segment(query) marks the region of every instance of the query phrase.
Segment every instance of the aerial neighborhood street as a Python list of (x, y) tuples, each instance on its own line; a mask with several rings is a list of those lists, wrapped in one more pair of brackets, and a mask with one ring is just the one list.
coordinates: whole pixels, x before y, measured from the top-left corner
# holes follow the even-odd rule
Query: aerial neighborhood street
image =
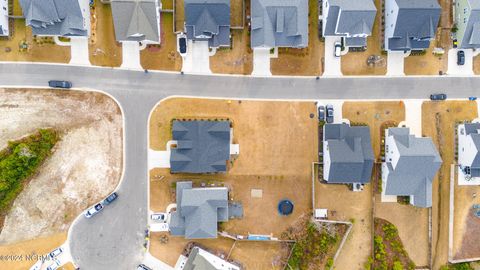
[(0, 16), (0, 270), (120, 269), (155, 270), (225, 270), (302, 269), (373, 270), (428, 269), (437, 270), (480, 269), (480, 101), (480, 4), (478, 0), (13, 0), (3, 0)]

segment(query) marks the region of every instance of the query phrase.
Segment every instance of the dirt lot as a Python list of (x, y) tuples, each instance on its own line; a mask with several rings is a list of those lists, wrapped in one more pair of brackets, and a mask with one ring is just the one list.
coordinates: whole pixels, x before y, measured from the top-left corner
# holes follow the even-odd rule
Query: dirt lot
[(382, 130), (384, 124), (393, 123), (399, 124), (400, 122), (405, 120), (405, 107), (403, 102), (399, 101), (390, 101), (388, 102), (344, 102), (342, 110), (343, 118), (349, 119), (351, 123), (365, 124), (369, 126), (370, 128), (372, 144), (374, 150), (374, 154), (378, 160), (380, 157)]
[(232, 42), (232, 48), (224, 48), (218, 49), (215, 55), (210, 58), (210, 68), (213, 73), (234, 74), (239, 74), (248, 75), (252, 73), (253, 67), (253, 52), (250, 47), (250, 37), (247, 30), (231, 30)]
[(477, 117), (477, 107), (475, 102), (463, 101), (446, 101), (444, 102), (424, 102), (422, 106), (422, 133), (426, 136), (431, 137), (436, 144), (443, 160), (442, 166), (433, 183), (432, 200), (433, 200), (432, 215), (432, 255), (434, 259), (433, 269), (437, 269), (442, 265), (447, 264), (448, 254), (448, 235), (449, 213), (450, 172), (450, 166), (454, 161), (454, 139), (455, 121), (471, 120)]
[(5, 244), (46, 236), (65, 231), (73, 220), (80, 212), (112, 191), (118, 185), (122, 168), (122, 118), (120, 110), (116, 103), (104, 94), (76, 91), (44, 90), (8, 90), (0, 89), (0, 113), (1, 117), (0, 136), (0, 148), (4, 148), (8, 140), (17, 139), (33, 132), (39, 128), (52, 127), (60, 132), (61, 139), (55, 147), (53, 155), (45, 162), (31, 181), (15, 201), (13, 207), (7, 215), (3, 229), (0, 235), (0, 243)]
[[(146, 69), (160, 70), (177, 71), (181, 70), (182, 63), (182, 59), (180, 55), (177, 51), (176, 44), (176, 35), (172, 32), (173, 26), (173, 13), (161, 13), (161, 43), (158, 45), (148, 45), (145, 49), (140, 52), (140, 59), (142, 67)], [(175, 1), (178, 3), (184, 1)]]
[[(151, 173), (151, 208), (155, 211), (164, 211), (168, 204), (173, 202), (171, 182), (181, 179), (211, 179), (224, 182), (230, 189), (233, 200), (242, 202), (244, 209), (244, 218), (240, 220), (232, 220), (223, 224), (223, 229), (231, 233), (242, 234), (273, 234), (277, 237), (302, 214), (311, 211), (311, 197), (305, 195), (311, 193), (311, 162), (317, 161), (317, 124), (314, 104), (305, 102), (274, 102), (191, 99), (168, 99), (161, 103), (152, 113), (150, 124), (150, 147), (156, 150), (165, 149), (166, 142), (171, 138), (170, 121), (174, 118), (229, 118), (234, 124), (234, 143), (240, 144), (240, 154), (226, 174), (220, 175), (193, 176), (183, 175), (170, 175), (168, 170), (154, 169)], [(287, 217), (279, 216), (276, 209), (277, 202), (285, 198), (291, 199), (295, 205), (295, 212)], [(259, 269), (251, 263), (259, 263), (263, 265), (271, 265), (271, 260), (276, 259), (269, 254), (276, 251), (268, 246), (261, 261), (240, 261), (253, 269)], [(249, 248), (242, 248), (232, 254), (233, 258), (238, 255), (242, 259), (253, 256), (248, 253)], [(263, 198), (251, 198), (251, 189), (263, 189)], [(181, 250), (186, 242), (176, 243)], [(262, 223), (257, 222), (261, 219)]]
[(475, 216), (475, 211), (472, 210), (474, 204), (480, 204), (480, 186), (459, 186), (455, 182), (454, 207), (454, 224), (453, 247), (453, 255), (454, 259), (461, 259), (480, 258), (480, 245), (478, 244), (480, 241), (480, 218)]
[[(23, 258), (19, 260), (15, 261), (11, 261), (3, 260), (0, 264), (0, 270), (23, 270), (27, 269), (37, 262), (33, 259), (29, 260), (26, 256), (35, 254), (38, 255), (43, 255), (47, 253), (61, 245), (66, 241), (67, 237), (66, 233), (57, 233), (48, 237), (39, 238), (34, 240), (23, 241), (12, 245), (0, 246), (0, 255), (16, 255), (23, 256)], [(66, 270), (72, 270), (75, 268), (70, 263), (68, 267), (62, 267)]]
[(404, 70), (406, 75), (439, 75), (439, 71), (446, 72), (448, 64), (447, 53), (448, 49), (443, 56), (437, 56), (432, 53), (433, 49), (436, 45), (436, 41), (432, 41), (429, 49), (427, 49), (426, 53), (422, 55), (411, 55), (405, 58), (404, 66)]
[[(341, 57), (342, 65), (342, 73), (345, 75), (385, 75), (386, 73), (387, 59), (386, 55), (382, 54), (382, 48), (381, 48), (383, 41), (382, 42), (381, 25), (381, 8), (381, 0), (375, 0), (375, 4), (378, 11), (376, 15), (375, 22), (372, 32), (372, 36), (368, 37), (367, 42), (367, 50), (363, 52), (350, 52), (345, 55)], [(373, 66), (369, 66), (367, 63), (367, 58), (372, 55), (376, 55), (382, 58)]]
[(278, 58), (271, 58), (271, 71), (273, 75), (303, 75), (318, 76), (323, 73), (322, 63), (322, 59), (324, 55), (324, 43), (319, 39), (318, 32), (318, 1), (314, 0), (309, 0), (309, 43), (307, 48), (302, 49), (284, 48), (280, 48), (278, 54)]
[[(30, 27), (26, 27), (24, 19), (15, 19), (13, 28), (10, 29), (11, 35), (9, 39), (4, 38), (0, 39), (0, 58), (4, 61), (21, 61), (44, 62), (67, 63), (70, 61), (70, 47), (59, 46), (54, 44), (53, 39), (49, 38), (43, 38), (36, 41), (34, 40)], [(20, 7), (19, 0), (13, 0), (13, 7), (14, 5), (13, 15), (22, 16), (22, 12)], [(19, 50), (22, 43), (28, 44), (28, 49), (24, 51)]]
[(116, 42), (113, 22), (110, 4), (102, 4), (99, 0), (95, 0), (94, 8), (91, 9), (91, 23), (92, 29), (89, 46), (90, 61), (92, 65), (114, 67), (119, 67), (122, 62), (122, 49), (121, 44)]

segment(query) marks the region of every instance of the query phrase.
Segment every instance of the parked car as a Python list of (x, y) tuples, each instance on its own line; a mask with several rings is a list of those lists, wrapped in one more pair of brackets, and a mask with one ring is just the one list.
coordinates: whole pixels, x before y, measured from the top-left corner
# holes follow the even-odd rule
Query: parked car
[(457, 52), (457, 65), (464, 65), (465, 63), (465, 52), (462, 50), (461, 50)]
[(72, 87), (72, 83), (68, 81), (54, 80), (50, 80), (48, 83), (50, 87), (55, 88), (64, 88), (68, 89)]
[(167, 216), (166, 213), (153, 213), (155, 214), (151, 214), (151, 219), (155, 221), (166, 221)]
[(329, 123), (333, 123), (334, 121), (334, 110), (333, 105), (329, 104), (326, 107), (326, 122)]
[(469, 96), (469, 101), (476, 101), (477, 99), (477, 97), (471, 96), (470, 98)]
[(319, 121), (324, 121), (325, 119), (325, 106), (321, 105), (319, 106), (318, 107), (318, 115)]
[(145, 266), (147, 265), (141, 264), (137, 266), (137, 270), (152, 270), (152, 268)]
[(98, 203), (87, 211), (86, 211), (84, 215), (85, 215), (86, 218), (90, 218), (94, 215), (101, 211), (104, 207), (103, 207), (102, 203)]
[(186, 55), (187, 51), (187, 39), (185, 34), (182, 33), (177, 36), (177, 49), (180, 55), (183, 57)]
[(57, 268), (61, 266), (61, 265), (60, 261), (57, 259), (55, 259), (54, 262), (47, 267), (46, 270), (54, 270), (59, 269)]
[(431, 94), (430, 97), (431, 100), (434, 101), (440, 101), (445, 100), (447, 99), (447, 95), (445, 94)]
[(114, 201), (118, 198), (118, 194), (115, 192), (114, 192), (108, 196), (103, 202), (104, 205), (108, 205)]
[(58, 256), (63, 252), (63, 250), (60, 246), (59, 248), (57, 248), (51, 252), (50, 251), (49, 256), (52, 260)]
[(341, 55), (340, 56), (341, 50), (341, 43), (339, 42), (335, 42), (334, 47), (334, 56), (336, 57), (340, 57)]

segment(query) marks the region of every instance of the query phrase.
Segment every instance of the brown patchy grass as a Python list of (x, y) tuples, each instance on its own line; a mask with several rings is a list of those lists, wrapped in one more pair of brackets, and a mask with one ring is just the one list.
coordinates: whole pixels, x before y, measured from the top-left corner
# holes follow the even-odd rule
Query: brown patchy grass
[[(158, 45), (148, 45), (145, 49), (140, 52), (140, 59), (142, 67), (146, 69), (158, 70), (179, 71), (181, 70), (182, 63), (182, 59), (180, 55), (177, 51), (176, 42), (176, 35), (172, 32), (173, 14), (171, 13), (161, 13), (161, 43)], [(177, 3), (184, 1), (176, 1)]]
[(184, 23), (185, 19), (184, 14), (184, 1), (180, 0), (172, 0), (174, 1), (175, 9), (175, 32), (183, 32), (184, 30)]
[[(12, 245), (0, 246), (0, 255), (22, 255), (24, 256), (23, 260), (15, 261), (3, 260), (0, 264), (0, 270), (21, 270), (28, 269), (36, 263), (36, 261), (30, 260), (25, 259), (25, 255), (30, 255), (35, 254), (40, 255), (44, 255), (63, 244), (67, 238), (67, 234), (65, 233), (54, 234), (54, 235), (42, 238), (20, 242)], [(66, 268), (69, 269), (75, 269), (73, 268)]]
[(445, 50), (445, 54), (441, 56), (437, 56), (432, 53), (436, 43), (435, 41), (432, 41), (429, 49), (427, 49), (425, 55), (411, 55), (405, 58), (404, 66), (406, 75), (438, 75), (439, 71), (446, 72), (448, 64), (447, 53), (448, 49)]
[[(385, 75), (387, 71), (386, 67), (387, 65), (387, 56), (382, 53), (382, 48), (381, 48), (383, 41), (382, 42), (381, 25), (381, 8), (381, 0), (375, 0), (375, 4), (378, 11), (376, 15), (374, 26), (372, 32), (372, 36), (367, 38), (367, 50), (363, 52), (350, 52), (345, 55), (341, 57), (342, 65), (342, 73), (345, 75)], [(378, 55), (382, 57), (383, 61), (378, 63), (376, 66), (368, 66), (367, 61), (368, 57), (372, 55)]]
[(454, 207), (454, 219), (453, 242), (453, 256), (455, 260), (475, 258), (480, 257), (480, 245), (477, 244), (480, 242), (480, 218), (476, 217), (473, 207), (474, 204), (480, 204), (480, 197), (477, 195), (480, 194), (480, 186), (460, 186), (455, 182)]
[(113, 22), (110, 4), (102, 4), (99, 0), (95, 0), (95, 6), (91, 10), (91, 19), (92, 33), (89, 42), (89, 59), (92, 65), (112, 67), (119, 67), (122, 62), (122, 48), (120, 43), (116, 42)]
[(474, 72), (477, 76), (478, 75), (480, 74), (480, 57), (478, 56), (477, 56), (473, 58), (473, 66)]
[(321, 60), (324, 54), (324, 44), (320, 39), (318, 35), (318, 1), (310, 0), (309, 3), (309, 43), (307, 48), (300, 49), (288, 48), (278, 48), (278, 58), (271, 58), (271, 71), (273, 75), (303, 75), (318, 76), (322, 74), (323, 70)]
[(224, 48), (218, 49), (215, 55), (210, 57), (210, 68), (213, 73), (234, 74), (240, 74), (247, 75), (252, 73), (253, 67), (253, 52), (250, 47), (250, 37), (247, 30), (231, 30), (232, 40), (232, 48)]
[(432, 199), (433, 203), (432, 210), (432, 245), (433, 269), (438, 269), (442, 265), (446, 264), (448, 260), (448, 245), (449, 203), (450, 181), (450, 164), (454, 163), (454, 155), (455, 143), (454, 139), (455, 125), (456, 121), (472, 120), (478, 116), (476, 102), (466, 101), (444, 101), (442, 102), (424, 102), (422, 106), (422, 132), (424, 136), (431, 137), (439, 150), (441, 156), (443, 160), (442, 166), (433, 183)]

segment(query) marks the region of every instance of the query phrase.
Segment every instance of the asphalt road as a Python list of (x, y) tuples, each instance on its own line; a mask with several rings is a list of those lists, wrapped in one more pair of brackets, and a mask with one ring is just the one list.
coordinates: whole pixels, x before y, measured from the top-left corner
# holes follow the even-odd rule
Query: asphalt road
[(143, 235), (147, 222), (147, 124), (149, 113), (156, 103), (167, 96), (179, 95), (246, 98), (271, 99), (387, 99), (428, 98), (429, 94), (436, 92), (446, 93), (450, 98), (463, 98), (480, 95), (480, 77), (369, 77), (319, 78), (264, 78), (221, 76), (205, 76), (183, 75), (176, 73), (166, 73), (130, 71), (106, 68), (78, 67), (62, 65), (7, 63), (0, 63), (0, 84), (8, 86), (46, 86), (49, 79), (71, 80), (75, 88), (94, 89), (105, 91), (117, 99), (123, 109), (125, 121), (125, 153), (124, 176), (119, 189), (119, 200), (91, 219), (80, 218), (73, 226), (69, 236), (72, 255), (76, 263), (82, 269), (94, 270), (101, 269), (133, 269), (141, 261), (143, 253)]

